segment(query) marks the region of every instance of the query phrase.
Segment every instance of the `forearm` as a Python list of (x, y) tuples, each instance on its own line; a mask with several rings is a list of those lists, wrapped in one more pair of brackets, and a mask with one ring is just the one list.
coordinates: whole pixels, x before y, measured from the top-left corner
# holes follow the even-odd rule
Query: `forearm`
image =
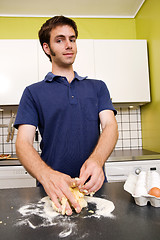
[(112, 152), (114, 148), (118, 138), (118, 130), (117, 123), (115, 122), (112, 124), (106, 125), (102, 131), (101, 136), (100, 134), (99, 140), (93, 152), (90, 156), (89, 158), (91, 158), (95, 160), (102, 166), (103, 166), (105, 162), (108, 158)]
[[(78, 203), (69, 189), (75, 181), (74, 179), (67, 175), (59, 172), (53, 169), (46, 164), (41, 158), (33, 146), (33, 137), (34, 133), (32, 130), (32, 137), (30, 137), (25, 133), (31, 128), (26, 126), (25, 126), (19, 130), (16, 143), (16, 149), (17, 155), (19, 158), (22, 164), (30, 174), (38, 180), (43, 186), (46, 192), (55, 204), (57, 208), (61, 209), (61, 204), (58, 202), (63, 198), (67, 198), (72, 205), (73, 205), (77, 212), (80, 212), (81, 210), (79, 203)], [(70, 206), (68, 202), (66, 204), (66, 210), (68, 215), (72, 214), (72, 211)]]
[(44, 173), (50, 168), (46, 165), (46, 164), (41, 158), (37, 151), (36, 151), (32, 145), (33, 144), (28, 143), (28, 142), (21, 139), (17, 139), (16, 144), (16, 152), (19, 159), (22, 164), (30, 174), (34, 177), (40, 182), (42, 182)]

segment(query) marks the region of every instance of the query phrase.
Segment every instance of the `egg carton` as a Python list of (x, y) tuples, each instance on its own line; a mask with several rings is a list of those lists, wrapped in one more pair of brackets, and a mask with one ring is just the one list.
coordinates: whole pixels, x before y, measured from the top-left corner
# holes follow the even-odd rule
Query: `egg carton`
[(140, 206), (146, 206), (149, 201), (151, 205), (155, 207), (160, 207), (160, 196), (159, 198), (148, 194), (149, 190), (154, 187), (160, 188), (160, 176), (158, 172), (154, 171), (150, 171), (146, 172), (142, 171), (139, 175), (130, 174), (127, 179), (124, 185), (124, 190), (130, 193), (134, 199), (136, 204)]

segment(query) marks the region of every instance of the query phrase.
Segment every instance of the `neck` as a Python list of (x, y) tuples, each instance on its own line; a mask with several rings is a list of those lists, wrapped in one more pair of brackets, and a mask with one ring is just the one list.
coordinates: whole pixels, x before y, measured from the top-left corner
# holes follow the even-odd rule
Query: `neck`
[(66, 77), (69, 83), (73, 80), (74, 76), (73, 66), (71, 65), (64, 68), (65, 67), (60, 67), (52, 63), (52, 73), (56, 75), (60, 75), (61, 76)]

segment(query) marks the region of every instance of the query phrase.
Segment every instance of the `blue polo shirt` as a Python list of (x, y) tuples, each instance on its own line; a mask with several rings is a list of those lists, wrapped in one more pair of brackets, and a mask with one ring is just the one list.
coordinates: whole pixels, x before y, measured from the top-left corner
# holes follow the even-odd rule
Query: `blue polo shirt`
[(116, 112), (111, 101), (109, 92), (104, 82), (100, 80), (89, 79), (86, 77), (80, 77), (75, 71), (75, 76), (72, 82), (70, 84), (65, 77), (58, 76), (51, 73), (48, 73), (43, 81), (30, 85), (25, 89), (20, 102), (14, 126), (18, 128), (19, 125), (24, 124), (35, 125), (33, 126), (38, 127), (42, 138), (40, 145), (42, 151), (41, 156), (44, 161), (55, 170), (65, 173), (73, 177), (79, 176), (81, 166), (90, 155), (94, 149), (99, 137), (100, 131), (100, 126), (99, 113), (106, 109), (113, 110), (116, 115)]

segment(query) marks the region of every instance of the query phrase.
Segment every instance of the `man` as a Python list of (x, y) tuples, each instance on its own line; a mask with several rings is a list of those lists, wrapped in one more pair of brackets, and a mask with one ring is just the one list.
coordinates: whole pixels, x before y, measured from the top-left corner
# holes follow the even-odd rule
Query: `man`
[[(42, 184), (45, 190), (57, 207), (61, 210), (61, 204), (58, 202), (65, 196), (68, 200), (66, 207), (66, 214), (71, 215), (72, 211), (68, 202), (73, 206), (78, 214), (81, 210), (80, 206), (76, 201), (69, 188), (75, 183), (81, 191), (87, 190), (89, 192), (98, 191), (101, 187), (105, 178), (103, 168), (105, 162), (111, 153), (116, 143), (118, 135), (117, 125), (114, 114), (116, 112), (112, 105), (107, 87), (102, 81), (88, 79), (81, 77), (74, 71), (72, 65), (75, 59), (77, 51), (76, 41), (78, 34), (77, 27), (74, 21), (63, 16), (55, 16), (44, 23), (39, 32), (39, 38), (44, 51), (52, 63), (52, 72), (47, 74), (44, 80), (26, 88), (23, 94), (18, 110), (15, 125), (18, 129), (18, 133), (16, 143), (16, 148), (17, 154), (21, 162), (31, 175), (37, 179), (40, 184)], [(41, 146), (42, 153), (41, 158), (33, 147), (33, 143), (36, 127), (38, 127), (42, 137)], [(102, 133), (99, 139), (99, 123), (101, 123)], [(74, 177), (80, 177), (77, 182)]]

